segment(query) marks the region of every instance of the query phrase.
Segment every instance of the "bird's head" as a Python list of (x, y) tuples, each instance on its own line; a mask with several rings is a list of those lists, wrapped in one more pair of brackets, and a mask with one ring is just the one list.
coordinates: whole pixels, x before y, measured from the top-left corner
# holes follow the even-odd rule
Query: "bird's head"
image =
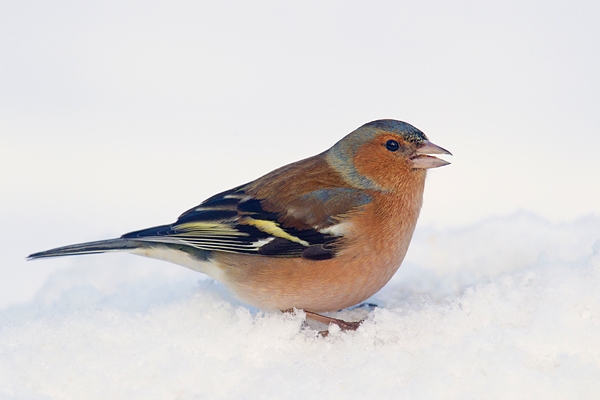
[(404, 185), (407, 179), (425, 179), (425, 170), (451, 164), (446, 161), (431, 155), (434, 154), (444, 154), (451, 155), (450, 152), (430, 142), (425, 134), (410, 124), (400, 121), (387, 119), (369, 122), (347, 135), (327, 151), (327, 159), (330, 165), (342, 175), (344, 179), (356, 187), (364, 189), (385, 190), (393, 190)]

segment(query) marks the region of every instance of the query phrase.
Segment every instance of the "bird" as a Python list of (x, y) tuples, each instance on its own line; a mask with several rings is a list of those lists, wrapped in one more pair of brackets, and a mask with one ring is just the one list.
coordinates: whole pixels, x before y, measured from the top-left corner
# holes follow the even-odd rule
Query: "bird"
[(307, 319), (337, 325), (343, 330), (356, 330), (362, 321), (347, 321), (322, 315), (359, 304), (377, 292), (391, 279), (402, 263), (408, 249), (422, 205), (425, 180), (428, 169), (444, 166), (451, 163), (432, 155), (453, 155), (447, 150), (432, 143), (424, 133), (408, 123), (391, 119), (381, 119), (364, 124), (344, 137), (327, 150), (319, 154), (281, 167), (255, 180), (217, 194), (181, 214), (174, 223), (127, 233), (118, 238), (71, 245), (31, 254), (27, 260), (55, 257), (120, 251), (171, 262), (205, 274), (224, 285), (233, 295), (244, 303), (266, 311), (304, 310)]

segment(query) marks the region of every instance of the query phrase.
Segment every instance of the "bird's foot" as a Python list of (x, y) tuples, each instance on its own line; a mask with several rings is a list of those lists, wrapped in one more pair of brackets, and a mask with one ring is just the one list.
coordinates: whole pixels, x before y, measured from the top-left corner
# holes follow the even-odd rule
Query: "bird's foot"
[[(338, 327), (342, 331), (354, 331), (358, 329), (364, 320), (356, 321), (345, 321), (337, 318), (329, 317), (309, 311), (303, 310), (305, 312), (306, 318), (326, 325), (334, 325)], [(324, 337), (329, 336), (330, 330), (324, 330), (317, 333), (321, 336)], [(295, 311), (293, 308), (289, 310), (284, 310), (281, 312), (287, 313), (291, 313)]]
[[(305, 310), (306, 318), (322, 323), (326, 325), (335, 325), (343, 331), (354, 331), (358, 329), (361, 324), (362, 324), (363, 320), (357, 321), (346, 321), (339, 319), (325, 316), (309, 311)], [(320, 336), (324, 337), (329, 336), (330, 330), (319, 331)]]

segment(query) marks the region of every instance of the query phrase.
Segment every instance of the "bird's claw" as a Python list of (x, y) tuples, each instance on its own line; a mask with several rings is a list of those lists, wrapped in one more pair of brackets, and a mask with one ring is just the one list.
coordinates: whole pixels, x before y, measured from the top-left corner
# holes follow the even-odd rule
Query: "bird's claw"
[[(344, 321), (344, 320), (326, 316), (309, 311), (304, 310), (307, 320), (310, 319), (321, 323), (327, 325), (335, 325), (339, 327), (343, 331), (354, 331), (358, 329), (364, 320), (356, 321)], [(324, 337), (328, 336), (331, 330), (318, 331), (318, 335)], [(293, 309), (281, 311), (285, 313), (291, 313), (295, 310)]]
[[(354, 331), (358, 329), (364, 320), (356, 321), (346, 321), (339, 319), (325, 316), (312, 312), (305, 310), (306, 316), (307, 319), (311, 319), (324, 324), (329, 325), (335, 325), (339, 327), (343, 331)], [(324, 331), (320, 331), (319, 335), (324, 337), (329, 334), (329, 329)]]
[[(332, 322), (333, 325), (337, 325), (342, 331), (354, 331), (358, 329), (364, 320), (356, 321), (354, 322), (341, 320), (339, 319), (334, 319), (339, 322)], [(329, 329), (327, 330), (323, 330), (318, 332), (318, 335), (322, 337), (326, 337), (330, 335), (330, 331)]]

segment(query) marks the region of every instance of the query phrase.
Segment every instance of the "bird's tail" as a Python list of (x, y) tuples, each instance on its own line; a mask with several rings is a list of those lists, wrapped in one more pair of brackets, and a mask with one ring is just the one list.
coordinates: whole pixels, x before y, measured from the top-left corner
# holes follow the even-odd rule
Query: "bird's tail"
[(130, 251), (140, 247), (140, 242), (138, 241), (122, 238), (116, 238), (118, 239), (113, 239), (90, 242), (65, 246), (56, 248), (50, 250), (34, 253), (27, 257), (28, 260), (43, 258), (66, 256), (88, 254), (93, 254), (117, 251)]

